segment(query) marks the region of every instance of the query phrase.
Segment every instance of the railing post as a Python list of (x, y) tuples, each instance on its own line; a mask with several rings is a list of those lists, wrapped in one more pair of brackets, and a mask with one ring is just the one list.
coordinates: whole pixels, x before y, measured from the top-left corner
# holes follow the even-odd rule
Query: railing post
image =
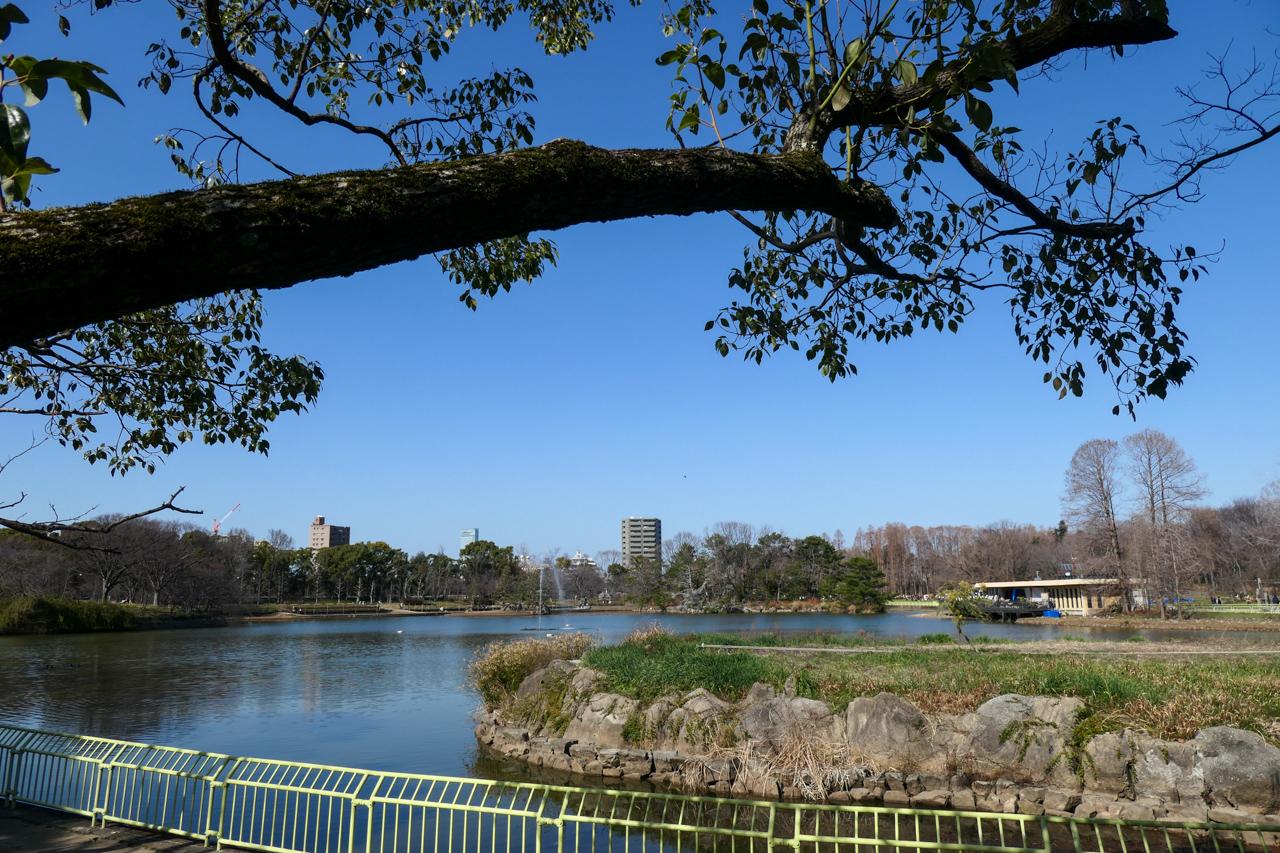
[(6, 784), (7, 799), (11, 808), (16, 808), (17, 782), (19, 778), (19, 773), (21, 765), (21, 761), (24, 751), (20, 746), (12, 750), (12, 758), (10, 763), (9, 772), (10, 779)]
[[(356, 853), (355, 838), (357, 807), (361, 804), (357, 799), (360, 791), (368, 777), (367, 773), (361, 775), (352, 789), (350, 823), (349, 828), (348, 853)], [(372, 823), (372, 812), (371, 803), (369, 803), (369, 823)], [(370, 837), (370, 827), (366, 825), (366, 839)]]
[(4, 781), (4, 789), (0, 793), (8, 799), (10, 808), (16, 808), (16, 796), (18, 792), (18, 781), (20, 777), (21, 756), (25, 751), (26, 744), (36, 737), (36, 732), (19, 730), (24, 732), (10, 748), (12, 759), (9, 764), (8, 779)]
[[(226, 828), (226, 814), (228, 806), (228, 800), (231, 794), (231, 788), (228, 782), (230, 778), (245, 760), (241, 758), (236, 758), (234, 763), (226, 778), (217, 783), (223, 790), (219, 810), (216, 849), (221, 849), (221, 842), (225, 836)], [(233, 759), (228, 758), (228, 762)]]
[(544, 814), (548, 798), (546, 791), (544, 787), (540, 796), (538, 812), (535, 816), (535, 838), (534, 853), (541, 853), (542, 849), (542, 829), (544, 822)]
[[(212, 772), (204, 776), (208, 783), (208, 797), (203, 831), (204, 841), (204, 846), (208, 848), (213, 828), (213, 817), (215, 792), (219, 788), (225, 788), (225, 783), (219, 779), (223, 771), (232, 758), (223, 759)], [(219, 820), (218, 832), (220, 838), (221, 826), (221, 820)]]
[(105, 826), (106, 813), (111, 789), (109, 782), (102, 800), (101, 807), (99, 805), (99, 797), (104, 769), (108, 772), (109, 781), (114, 773), (114, 765), (115, 757), (125, 748), (123, 744), (116, 744), (104, 756), (96, 761), (96, 768), (90, 802), (91, 826), (95, 825), (101, 811), (102, 826)]

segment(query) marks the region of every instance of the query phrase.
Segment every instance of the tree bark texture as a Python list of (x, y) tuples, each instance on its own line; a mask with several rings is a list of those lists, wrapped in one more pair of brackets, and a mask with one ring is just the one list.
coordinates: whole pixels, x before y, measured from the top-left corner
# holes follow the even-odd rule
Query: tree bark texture
[(459, 161), (364, 172), (334, 173), (290, 180), (125, 199), (107, 204), (0, 214), (0, 347), (21, 345), (61, 331), (231, 289), (272, 289), (356, 272), (501, 237), (595, 221), (728, 210), (814, 210), (871, 229), (896, 225), (897, 214), (884, 192), (871, 184), (843, 182), (814, 154), (755, 155), (717, 150), (603, 150), (572, 141), (557, 141), (538, 148)]

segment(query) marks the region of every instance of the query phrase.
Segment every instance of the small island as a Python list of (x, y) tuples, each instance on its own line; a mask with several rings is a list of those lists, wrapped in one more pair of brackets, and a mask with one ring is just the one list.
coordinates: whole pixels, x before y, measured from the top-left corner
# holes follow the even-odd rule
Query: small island
[(1223, 640), (1099, 642), (1074, 640), (957, 643), (947, 634), (927, 635), (910, 644), (857, 635), (673, 635), (656, 623), (615, 646), (597, 648), (586, 634), (494, 644), (472, 661), (469, 676), (485, 707), (476, 729), (478, 741), (497, 754), (577, 777), (639, 781), (692, 793), (739, 797), (1150, 820), (1276, 823), (1280, 799), (1280, 643)]

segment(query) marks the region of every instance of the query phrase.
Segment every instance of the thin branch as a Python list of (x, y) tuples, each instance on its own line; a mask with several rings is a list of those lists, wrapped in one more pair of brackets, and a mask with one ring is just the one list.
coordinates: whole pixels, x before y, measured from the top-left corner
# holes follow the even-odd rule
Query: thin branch
[(308, 113), (274, 90), (261, 71), (244, 63), (232, 54), (227, 43), (222, 21), (221, 0), (204, 0), (205, 15), (210, 45), (215, 59), (226, 73), (248, 85), (254, 92), (283, 111), (309, 126), (317, 124), (333, 124), (359, 134), (373, 135), (385, 143), (401, 166), (409, 164), (390, 135), (378, 128), (356, 124), (340, 117), (322, 113)]
[(823, 241), (836, 238), (836, 232), (832, 230), (817, 232), (795, 243), (786, 243), (750, 221), (734, 210), (728, 210), (729, 214), (758, 237), (781, 251), (797, 254), (809, 247)]
[(90, 544), (83, 544), (65, 541), (60, 534), (68, 532), (78, 532), (98, 534), (106, 534), (123, 524), (167, 510), (188, 514), (203, 514), (203, 511), (182, 508), (172, 503), (186, 487), (182, 487), (170, 496), (168, 500), (156, 507), (124, 516), (105, 525), (77, 520), (69, 523), (60, 521), (29, 523), (14, 519), (0, 518), (0, 527), (7, 528), (39, 540), (62, 546), (74, 550), (116, 553), (115, 549), (103, 548)]
[(997, 176), (986, 167), (972, 150), (953, 133), (934, 126), (927, 132), (985, 189), (993, 195), (1008, 203), (1041, 228), (1065, 235), (1089, 239), (1109, 239), (1129, 237), (1135, 233), (1135, 226), (1130, 222), (1069, 222), (1049, 215), (1009, 183)]
[(205, 105), (200, 91), (202, 83), (216, 67), (215, 63), (211, 63), (193, 77), (193, 93), (198, 107), (209, 120), (240, 145), (246, 148), (270, 165), (290, 177), (298, 177), (299, 174), (283, 166), (261, 151), (231, 129), (214, 115)]

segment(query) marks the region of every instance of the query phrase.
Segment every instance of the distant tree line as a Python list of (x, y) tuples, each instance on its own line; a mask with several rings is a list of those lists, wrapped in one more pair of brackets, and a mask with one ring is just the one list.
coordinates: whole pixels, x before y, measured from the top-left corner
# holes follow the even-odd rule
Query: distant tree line
[[(105, 532), (71, 531), (62, 534), (68, 546), (31, 538), (11, 531), (0, 531), (0, 596), (48, 596), (106, 601), (124, 600), (197, 612), (214, 612), (243, 599), (252, 561), (253, 539), (242, 529), (216, 536), (189, 524), (143, 518), (115, 526)], [(95, 524), (105, 528), (119, 517), (106, 515), (95, 520)]]
[[(0, 596), (51, 595), (83, 599), (122, 600), (194, 610), (215, 610), (235, 604), (308, 600), (428, 602), (532, 609), (540, 603), (606, 601), (691, 609), (722, 609), (746, 603), (809, 601), (858, 610), (878, 610), (890, 596), (934, 596), (947, 584), (1058, 577), (1065, 565), (1084, 576), (1116, 578), (1126, 604), (1160, 606), (1186, 598), (1193, 588), (1231, 600), (1276, 596), (1280, 582), (1280, 480), (1253, 496), (1215, 508), (1199, 504), (1207, 491), (1193, 461), (1172, 438), (1148, 428), (1119, 442), (1099, 438), (1081, 444), (1067, 466), (1062, 497), (1063, 519), (1051, 527), (1002, 521), (988, 526), (911, 526), (898, 522), (858, 529), (849, 541), (841, 532), (793, 538), (765, 526), (723, 521), (697, 535), (683, 530), (662, 544), (661, 558), (624, 557), (619, 550), (600, 551), (591, 562), (551, 549), (537, 558), (526, 549), (483, 540), (467, 545), (455, 559), (441, 552), (409, 554), (384, 542), (360, 542), (312, 552), (278, 529), (259, 542), (243, 529), (216, 536), (188, 524), (143, 518), (117, 525), (108, 532), (67, 532), (65, 541), (79, 550), (0, 531)], [(95, 522), (105, 528), (120, 516), (103, 516)]]

